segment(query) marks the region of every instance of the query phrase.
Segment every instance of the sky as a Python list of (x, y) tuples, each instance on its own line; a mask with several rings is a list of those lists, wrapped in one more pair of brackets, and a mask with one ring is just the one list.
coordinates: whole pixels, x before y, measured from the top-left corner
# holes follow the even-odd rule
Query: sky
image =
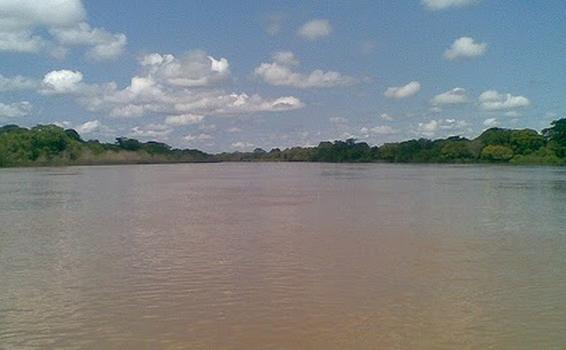
[(298, 1), (72, 0), (0, 0), (0, 124), (36, 125), (53, 124), (78, 130), (84, 138), (112, 141), (119, 136), (161, 141), (182, 148), (196, 148), (211, 152), (309, 146), (327, 140), (354, 138), (376, 145), (413, 138), (436, 138), (458, 135), (473, 138), (490, 126), (543, 129), (552, 121), (565, 116), (566, 100), (566, 3), (562, 0), (448, 0)]

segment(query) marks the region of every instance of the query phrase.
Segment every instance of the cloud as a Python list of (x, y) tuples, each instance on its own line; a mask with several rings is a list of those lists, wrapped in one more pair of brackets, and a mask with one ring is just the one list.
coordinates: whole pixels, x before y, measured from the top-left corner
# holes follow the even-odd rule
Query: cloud
[(444, 119), (440, 124), (440, 128), (444, 130), (462, 130), (465, 128), (469, 127), (469, 123), (468, 122), (464, 120), (448, 119)]
[(253, 143), (241, 141), (239, 141), (231, 144), (231, 147), (234, 149), (243, 150), (245, 149), (249, 149), (255, 146)]
[(242, 114), (260, 112), (273, 112), (290, 110), (302, 108), (305, 105), (297, 98), (290, 96), (273, 99), (267, 99), (257, 95), (248, 95), (244, 93), (239, 93), (225, 94), (221, 91), (207, 91), (199, 94), (184, 96), (178, 96), (178, 101), (173, 107), (175, 111), (186, 113), (227, 115)]
[(483, 125), (489, 128), (495, 127), (499, 126), (499, 123), (496, 118), (489, 118), (484, 120)]
[(0, 103), (0, 117), (9, 118), (21, 117), (26, 116), (30, 114), (32, 110), (32, 104), (26, 101), (21, 101), (23, 102), (19, 102), (8, 104)]
[(77, 71), (63, 70), (56, 71), (52, 71), (46, 74), (42, 82), (43, 88), (41, 91), (46, 94), (65, 94), (77, 92), (79, 90), (81, 81), (83, 80), (83, 76), (81, 72)]
[(431, 120), (427, 122), (422, 123), (418, 123), (418, 125), (415, 134), (427, 137), (432, 137), (440, 131), (448, 131), (461, 133), (462, 132), (467, 132), (471, 131), (469, 127), (469, 123), (463, 120), (449, 119), (442, 120)]
[(241, 128), (236, 127), (232, 127), (227, 130), (230, 133), (239, 133), (243, 131)]
[(22, 76), (6, 77), (0, 74), (0, 92), (16, 91), (29, 90), (36, 89), (38, 85), (37, 81)]
[(412, 81), (407, 84), (403, 86), (399, 87), (388, 87), (384, 94), (386, 97), (391, 98), (400, 99), (413, 96), (417, 94), (421, 89), (421, 84), (417, 81)]
[(214, 138), (210, 135), (205, 133), (201, 133), (197, 135), (193, 135), (189, 134), (185, 136), (184, 135), (184, 140), (188, 141), (189, 142), (199, 142), (211, 140)]
[(145, 74), (158, 82), (181, 87), (200, 87), (213, 85), (226, 79), (230, 74), (229, 63), (226, 58), (215, 59), (214, 57), (207, 55), (203, 50), (194, 50), (179, 58), (169, 54), (163, 55), (156, 53), (144, 56), (140, 62), (145, 70)]
[(146, 111), (143, 105), (127, 104), (128, 105), (114, 107), (109, 113), (111, 117), (126, 118), (134, 118), (143, 116)]
[(50, 123), (62, 128), (69, 129), (75, 129), (80, 135), (97, 134), (111, 135), (116, 131), (105, 125), (98, 120), (91, 120), (75, 126), (69, 121), (57, 121)]
[(106, 60), (113, 59), (119, 56), (124, 52), (127, 41), (127, 37), (123, 34), (114, 34), (102, 28), (92, 28), (88, 23), (82, 22), (72, 27), (53, 28), (48, 32), (61, 44), (65, 46), (87, 46), (91, 47), (87, 51), (87, 57), (96, 60)]
[(30, 32), (26, 31), (22, 32), (0, 32), (0, 51), (4, 51), (22, 53), (35, 53), (39, 51), (45, 45), (42, 38), (37, 36), (33, 36)]
[(488, 47), (487, 43), (481, 43), (475, 42), (474, 38), (468, 37), (460, 37), (454, 41), (451, 47), (444, 52), (444, 58), (448, 60), (455, 60), (461, 58), (473, 58), (483, 56), (486, 52)]
[(80, 125), (75, 128), (78, 133), (82, 134), (88, 134), (97, 131), (100, 127), (101, 123), (97, 120), (92, 120), (94, 121), (88, 121)]
[[(304, 103), (297, 98), (292, 96), (286, 96), (273, 99), (267, 99), (257, 95), (248, 95), (244, 93), (239, 94), (233, 93), (234, 94), (217, 96), (217, 103), (213, 103), (210, 105), (204, 105), (205, 109), (212, 108), (217, 114), (226, 114), (230, 115), (263, 112), (279, 112), (299, 109), (304, 107)], [(191, 110), (194, 105), (192, 103), (183, 105), (177, 105), (177, 108), (182, 111)], [(198, 101), (201, 103), (205, 101)], [(214, 109), (216, 105), (218, 108)]]
[(216, 86), (228, 73), (228, 62), (224, 59), (215, 59), (198, 50), (195, 54), (190, 54), (184, 59), (178, 60), (172, 55), (150, 54), (140, 60), (141, 74), (132, 77), (130, 84), (121, 90), (115, 82), (100, 84), (85, 84), (81, 73), (68, 70), (53, 71), (47, 74), (43, 80), (40, 92), (44, 94), (72, 94), (88, 111), (106, 113), (113, 117), (140, 117), (149, 113), (156, 115), (175, 116), (190, 114), (201, 115), (236, 115), (263, 112), (281, 112), (303, 108), (305, 103), (293, 96), (286, 96), (267, 98), (256, 94), (252, 95), (236, 92), (228, 93)]
[(477, 3), (477, 0), (422, 0), (423, 5), (427, 8), (431, 10), (442, 10), (450, 8), (463, 7)]
[(40, 1), (30, 0), (2, 0), (0, 3), (0, 51), (4, 51), (26, 53), (33, 53), (38, 52), (47, 46), (46, 40), (36, 33), (36, 28), (44, 28), (72, 26), (86, 17), (86, 12), (80, 0), (44, 0)]
[(298, 35), (307, 40), (312, 41), (318, 40), (331, 34), (332, 28), (329, 21), (325, 19), (313, 19), (300, 27), (298, 31)]
[(289, 96), (270, 99), (255, 95), (248, 95), (244, 93), (235, 93), (227, 94), (221, 90), (213, 90), (193, 91), (184, 89), (168, 88), (156, 85), (144, 90), (133, 89), (131, 85), (122, 90), (118, 90), (114, 85), (110, 84), (92, 95), (81, 96), (79, 100), (91, 111), (101, 111), (110, 110), (110, 115), (119, 117), (140, 116), (148, 113), (173, 115), (182, 114), (221, 115), (234, 115), (261, 112), (279, 112), (303, 108), (305, 104), (295, 97)]
[(173, 133), (173, 129), (172, 129), (165, 125), (159, 124), (149, 124), (142, 126), (136, 126), (131, 129), (129, 136), (134, 137), (148, 139), (158, 138), (163, 139), (167, 139), (169, 134)]
[(55, 121), (53, 122), (50, 123), (52, 124), (62, 128), (71, 128), (72, 124), (70, 121)]
[(462, 88), (455, 88), (435, 96), (431, 99), (430, 103), (435, 106), (451, 105), (458, 104), (463, 104), (469, 102), (466, 94), (466, 90)]
[(528, 107), (532, 104), (527, 97), (521, 96), (514, 96), (509, 93), (500, 93), (495, 90), (488, 90), (483, 92), (479, 97), (480, 108), (486, 111), (493, 111), (510, 110)]
[(198, 128), (199, 130), (208, 131), (213, 131), (217, 129), (216, 125), (214, 124), (200, 124)]
[[(127, 40), (125, 34), (114, 34), (100, 28), (92, 28), (85, 20), (87, 15), (81, 0), (0, 0), (0, 51), (23, 53), (32, 53), (47, 52), (57, 57), (63, 56), (69, 46), (87, 46), (87, 56), (97, 60), (110, 59), (114, 58), (123, 52)], [(45, 33), (49, 34), (48, 38)]]
[(308, 74), (304, 74), (293, 71), (293, 66), (300, 64), (291, 52), (278, 52), (273, 55), (273, 62), (269, 63), (262, 63), (254, 70), (254, 74), (270, 85), (277, 86), (289, 86), (303, 89), (316, 88), (327, 88), (343, 86), (348, 86), (357, 83), (357, 79), (334, 71), (329, 71), (325, 72), (318, 69)]
[(222, 74), (224, 73), (228, 73), (229, 64), (227, 60), (228, 59), (222, 58), (219, 60), (214, 59), (212, 56), (208, 56), (208, 58), (211, 62), (211, 70), (214, 72)]
[(392, 121), (396, 118), (387, 113), (383, 113), (380, 115), (380, 119), (387, 121)]
[(281, 15), (268, 15), (270, 16), (265, 16), (263, 21), (264, 29), (267, 34), (271, 36), (274, 36), (280, 33), (282, 29), (284, 17)]
[(504, 113), (504, 116), (511, 117), (520, 117), (523, 115), (517, 111), (513, 110), (509, 111), (508, 111)]
[(396, 133), (397, 131), (393, 128), (389, 126), (385, 125), (380, 125), (382, 126), (378, 126), (370, 128), (365, 128), (369, 133), (377, 135), (388, 135)]
[(278, 51), (280, 52), (276, 52), (272, 55), (273, 61), (279, 64), (287, 66), (299, 65), (300, 63), (298, 59), (296, 57), (293, 52), (289, 51)]
[(165, 123), (168, 125), (177, 126), (181, 126), (188, 125), (197, 124), (203, 121), (204, 117), (203, 115), (198, 115), (188, 113), (190, 114), (177, 115), (169, 116), (165, 119)]
[(439, 122), (436, 120), (431, 120), (431, 121), (424, 123), (418, 123), (418, 127), (417, 129), (418, 133), (419, 133), (426, 136), (432, 136), (438, 131), (439, 127)]
[[(170, 125), (194, 122), (200, 118), (188, 115), (230, 116), (263, 112), (282, 112), (304, 108), (304, 103), (295, 96), (284, 96), (269, 98), (255, 94), (249, 95), (243, 92), (227, 92), (218, 85), (229, 75), (229, 64), (225, 58), (216, 59), (197, 49), (179, 60), (172, 55), (153, 54), (142, 57), (140, 61), (140, 74), (132, 77), (129, 85), (121, 89), (116, 82), (94, 84), (84, 83), (82, 73), (78, 71), (60, 70), (47, 73), (40, 85), (39, 92), (46, 95), (65, 94), (71, 95), (90, 112), (104, 113), (113, 117), (135, 118), (149, 114), (166, 116)], [(144, 129), (140, 127), (134, 132), (143, 134)]]
[(80, 134), (90, 134), (96, 132), (98, 132), (104, 129), (107, 129), (107, 127), (103, 126), (101, 122), (98, 120), (91, 120), (93, 121), (88, 121), (74, 128)]

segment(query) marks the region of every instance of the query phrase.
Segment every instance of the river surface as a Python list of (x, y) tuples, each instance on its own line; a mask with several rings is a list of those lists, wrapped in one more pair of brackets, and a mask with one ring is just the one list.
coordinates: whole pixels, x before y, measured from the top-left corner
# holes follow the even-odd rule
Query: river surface
[(0, 349), (566, 349), (566, 168), (537, 167), (295, 164), (248, 164), (236, 163), (17, 169), (0, 169)]

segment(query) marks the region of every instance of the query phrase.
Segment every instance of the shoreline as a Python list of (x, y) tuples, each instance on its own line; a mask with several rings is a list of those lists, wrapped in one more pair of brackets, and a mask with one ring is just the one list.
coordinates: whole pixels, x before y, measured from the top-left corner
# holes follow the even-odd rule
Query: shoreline
[(103, 162), (53, 163), (49, 164), (45, 163), (8, 166), (1, 166), (0, 170), (7, 169), (44, 168), (92, 167), (101, 166), (149, 165), (166, 165), (189, 164), (248, 164), (253, 163), (274, 164), (279, 163), (296, 164), (300, 163), (305, 164), (333, 164), (356, 165), (389, 165), (440, 166), (481, 166), (525, 167), (566, 168), (566, 164), (545, 164), (533, 163), (517, 164), (505, 162), (387, 162), (383, 161), (361, 162), (339, 162), (317, 161), (269, 160), (211, 160), (209, 161), (162, 161), (150, 162), (146, 161), (132, 162)]

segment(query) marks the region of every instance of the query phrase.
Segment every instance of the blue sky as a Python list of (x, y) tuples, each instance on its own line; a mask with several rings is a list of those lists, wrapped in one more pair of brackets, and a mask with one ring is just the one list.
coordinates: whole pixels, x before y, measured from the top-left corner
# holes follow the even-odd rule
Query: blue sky
[(155, 139), (179, 146), (213, 151), (312, 145), (321, 141), (353, 137), (374, 144), (419, 137), (435, 138), (456, 135), (474, 137), (490, 126), (544, 128), (554, 119), (564, 117), (566, 69), (566, 2), (558, 0), (533, 1), (457, 0), (346, 1), (160, 1), (0, 0), (0, 122), (30, 126), (43, 122), (76, 128), (84, 137), (109, 141), (118, 136), (129, 136), (144, 140)]

